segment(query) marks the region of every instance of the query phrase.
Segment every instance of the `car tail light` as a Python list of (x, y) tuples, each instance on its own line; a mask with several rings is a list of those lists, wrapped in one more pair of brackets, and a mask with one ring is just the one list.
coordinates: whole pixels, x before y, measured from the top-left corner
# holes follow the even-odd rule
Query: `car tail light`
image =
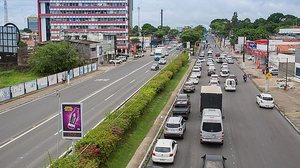
[(222, 139), (224, 139), (224, 132), (222, 132)]
[(154, 152), (151, 154), (154, 156), (156, 156)]
[(175, 154), (171, 153), (170, 152), (169, 157), (171, 157)]

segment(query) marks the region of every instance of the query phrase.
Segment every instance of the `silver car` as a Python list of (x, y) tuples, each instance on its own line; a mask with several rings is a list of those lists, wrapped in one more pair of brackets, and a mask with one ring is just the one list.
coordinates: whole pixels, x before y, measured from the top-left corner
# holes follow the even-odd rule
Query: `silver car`
[(175, 117), (169, 117), (167, 120), (166, 125), (165, 123), (164, 136), (165, 138), (172, 137), (179, 137), (183, 139), (185, 130), (186, 130), (186, 123), (182, 116), (179, 116)]

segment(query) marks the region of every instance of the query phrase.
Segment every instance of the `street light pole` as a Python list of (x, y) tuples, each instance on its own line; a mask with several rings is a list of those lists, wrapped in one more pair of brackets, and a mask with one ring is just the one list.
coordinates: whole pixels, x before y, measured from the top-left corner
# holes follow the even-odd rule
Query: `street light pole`
[[(265, 64), (266, 66), (265, 69), (266, 67), (265, 74), (266, 75), (270, 72), (269, 71), (269, 38), (267, 41), (267, 51), (265, 59)], [(267, 76), (264, 78), (266, 79), (265, 86), (265, 92), (268, 92), (269, 88), (269, 78), (268, 80)]]
[(288, 58), (286, 58), (286, 71), (285, 84), (284, 90), (287, 90), (288, 87), (287, 82), (288, 78), (287, 80), (288, 72)]

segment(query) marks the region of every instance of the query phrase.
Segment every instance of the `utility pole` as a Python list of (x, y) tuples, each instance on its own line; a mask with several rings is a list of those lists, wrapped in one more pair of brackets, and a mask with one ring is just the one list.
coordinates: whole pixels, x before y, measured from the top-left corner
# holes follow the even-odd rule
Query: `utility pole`
[(288, 72), (288, 58), (286, 58), (286, 71), (285, 84), (284, 90), (287, 90), (288, 86), (287, 82), (288, 78), (287, 80)]
[(4, 0), (4, 24), (8, 23), (8, 13), (7, 4), (7, 0)]
[(265, 63), (266, 67), (264, 68), (266, 68), (265, 73), (266, 77), (265, 80), (266, 78), (265, 87), (265, 92), (268, 92), (269, 88), (269, 78), (268, 80), (267, 75), (269, 72), (269, 38), (267, 41), (267, 53), (265, 54), (267, 54), (265, 58)]
[(141, 32), (140, 23), (140, 7), (138, 7), (138, 25), (139, 37), (141, 36)]
[(242, 65), (244, 69), (245, 67), (245, 47), (246, 37), (244, 36), (243, 46), (242, 50), (243, 48), (243, 64)]
[(163, 9), (161, 9), (161, 29), (163, 26)]

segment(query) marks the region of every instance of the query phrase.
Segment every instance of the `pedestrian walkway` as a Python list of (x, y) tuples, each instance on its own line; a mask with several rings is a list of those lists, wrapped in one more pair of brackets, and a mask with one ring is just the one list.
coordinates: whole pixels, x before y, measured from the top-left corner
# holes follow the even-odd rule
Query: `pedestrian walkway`
[[(299, 83), (295, 81), (293, 82), (294, 86), (294, 88), (286, 90), (277, 87), (276, 80), (281, 79), (276, 76), (274, 76), (269, 80), (269, 84), (268, 91), (272, 96), (273, 97), (278, 108), (282, 115), (287, 118), (287, 119), (298, 132), (300, 135), (300, 83)], [(251, 75), (252, 77), (251, 78), (254, 83), (258, 88), (260, 91), (265, 92), (266, 80), (265, 74), (263, 74), (261, 69), (257, 69), (256, 67), (256, 63), (251, 60), (245, 60), (245, 65), (246, 66), (242, 67), (243, 57), (241, 54), (237, 54), (232, 52), (233, 51), (229, 48), (223, 48), (223, 51), (231, 55), (237, 59), (237, 60), (236, 64), (240, 66), (246, 73)]]
[(10, 109), (35, 100), (41, 98), (46, 95), (52, 94), (66, 88), (81, 82), (87, 80), (96, 76), (112, 69), (116, 67), (112, 64), (103, 64), (105, 65), (101, 65), (98, 69), (98, 71), (81, 76), (77, 77), (76, 77), (75, 81), (74, 79), (70, 81), (69, 85), (68, 86), (67, 82), (63, 84), (60, 83), (46, 88), (41, 90), (38, 90), (32, 93), (26, 94), (24, 95), (8, 101), (1, 102), (0, 105), (0, 112)]

